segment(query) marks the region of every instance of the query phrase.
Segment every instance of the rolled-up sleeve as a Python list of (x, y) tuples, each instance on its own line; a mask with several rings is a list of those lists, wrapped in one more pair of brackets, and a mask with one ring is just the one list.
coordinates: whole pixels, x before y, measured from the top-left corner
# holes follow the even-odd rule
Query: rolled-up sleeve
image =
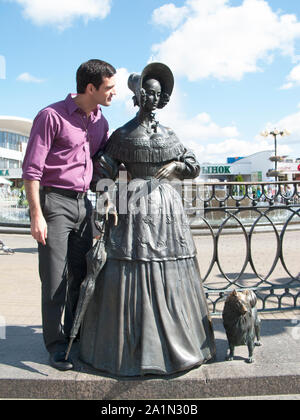
[(22, 177), (27, 180), (41, 180), (46, 159), (57, 131), (58, 123), (54, 114), (48, 110), (42, 110), (36, 117), (33, 123), (22, 167), (23, 174)]

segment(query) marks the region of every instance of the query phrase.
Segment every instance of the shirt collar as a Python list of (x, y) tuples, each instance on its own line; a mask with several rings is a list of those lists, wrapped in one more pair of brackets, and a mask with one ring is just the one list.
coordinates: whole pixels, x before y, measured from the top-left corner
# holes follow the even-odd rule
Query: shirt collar
[(75, 102), (73, 98), (74, 94), (73, 96), (70, 92), (66, 98), (65, 101), (66, 105), (69, 115), (71, 115), (79, 108)]
[[(65, 101), (69, 115), (72, 115), (75, 111), (80, 110), (78, 111), (83, 112), (74, 101), (74, 97), (76, 97), (76, 94), (71, 94), (71, 93), (66, 97)], [(96, 117), (101, 115), (101, 109), (100, 105), (97, 105), (97, 106), (92, 112), (95, 118)]]

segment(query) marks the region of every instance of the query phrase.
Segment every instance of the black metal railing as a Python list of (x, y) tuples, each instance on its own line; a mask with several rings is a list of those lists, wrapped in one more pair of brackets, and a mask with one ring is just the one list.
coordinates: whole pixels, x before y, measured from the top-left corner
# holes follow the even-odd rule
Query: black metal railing
[(183, 195), (186, 210), (189, 214), (199, 253), (198, 258), (206, 294), (212, 313), (220, 313), (227, 295), (233, 290), (253, 289), (258, 297), (258, 311), (283, 310), (300, 308), (300, 264), (299, 259), (300, 241), (300, 186), (299, 182), (249, 183), (198, 183), (192, 186), (187, 186)]
[[(198, 251), (198, 258), (206, 294), (212, 313), (220, 313), (223, 307), (225, 298), (233, 289), (242, 290), (248, 288), (254, 290), (258, 298), (259, 311), (282, 310), (300, 307), (300, 264), (299, 260), (300, 242), (300, 181), (290, 182), (251, 182), (205, 183), (189, 181), (179, 185), (185, 208), (188, 214)], [(7, 197), (1, 201), (1, 212), (0, 225), (29, 226), (28, 208), (19, 208), (17, 198)], [(95, 195), (91, 193), (90, 198), (95, 202)]]

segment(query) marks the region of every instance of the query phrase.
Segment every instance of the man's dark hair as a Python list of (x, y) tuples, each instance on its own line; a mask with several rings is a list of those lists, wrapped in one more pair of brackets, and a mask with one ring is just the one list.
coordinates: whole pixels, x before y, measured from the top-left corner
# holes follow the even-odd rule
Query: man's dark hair
[(86, 88), (89, 83), (93, 84), (97, 90), (102, 83), (104, 77), (110, 78), (116, 73), (116, 69), (110, 64), (104, 61), (96, 59), (93, 59), (81, 64), (77, 71), (76, 75), (77, 89), (77, 93), (80, 94), (85, 93)]

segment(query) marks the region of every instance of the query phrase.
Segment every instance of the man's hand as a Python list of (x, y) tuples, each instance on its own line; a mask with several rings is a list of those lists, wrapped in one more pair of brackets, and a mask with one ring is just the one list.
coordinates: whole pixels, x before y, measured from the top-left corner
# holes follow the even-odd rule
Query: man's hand
[(46, 245), (47, 233), (47, 224), (43, 216), (44, 215), (42, 215), (34, 217), (31, 221), (31, 233), (34, 239), (36, 239), (36, 240), (44, 245)]
[(31, 233), (33, 238), (44, 245), (46, 245), (47, 233), (47, 225), (42, 212), (40, 203), (39, 190), (40, 186), (40, 182), (35, 180), (24, 180), (24, 184), (27, 198), (29, 204), (31, 219)]

